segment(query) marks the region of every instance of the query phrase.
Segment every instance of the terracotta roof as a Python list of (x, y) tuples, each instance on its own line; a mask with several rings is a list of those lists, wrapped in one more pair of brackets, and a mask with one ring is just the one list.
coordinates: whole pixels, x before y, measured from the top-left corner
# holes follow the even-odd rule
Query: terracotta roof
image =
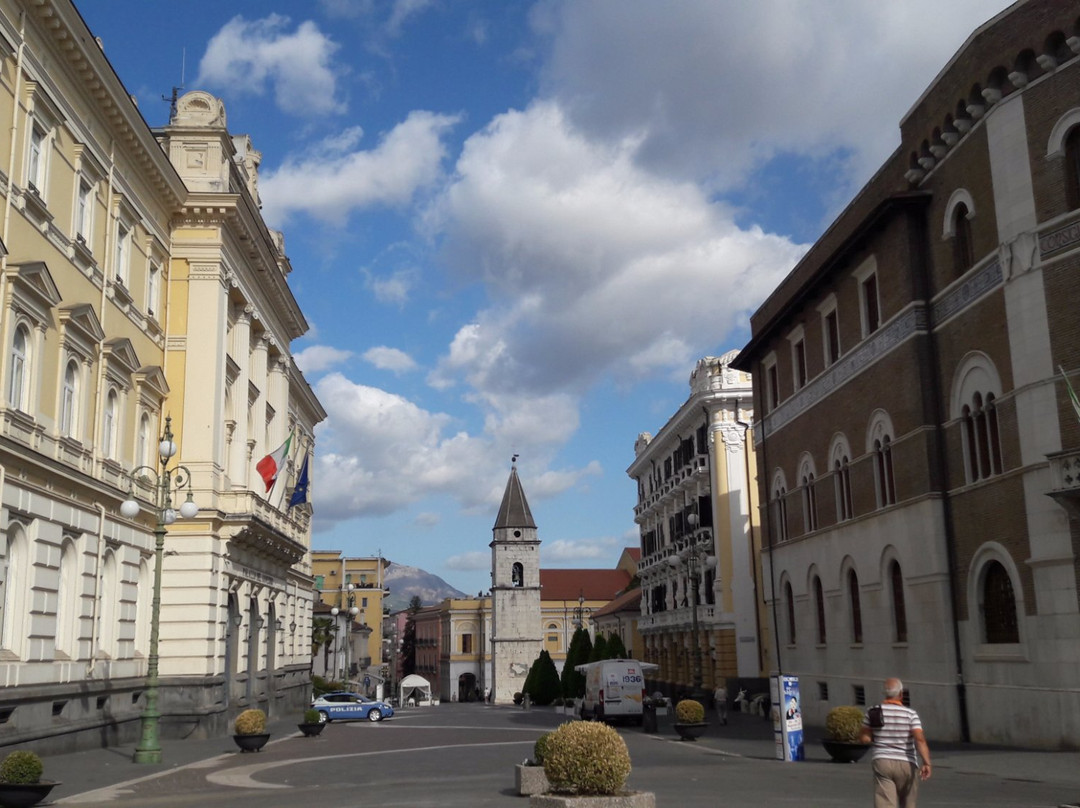
[(493, 529), (514, 528), (537, 528), (534, 521), (525, 496), (515, 465), (513, 465)]
[(541, 601), (560, 600), (577, 600), (580, 594), (588, 601), (609, 601), (626, 588), (632, 578), (625, 570), (615, 569), (540, 569)]
[(622, 612), (640, 612), (641, 591), (640, 587), (636, 587), (620, 595), (601, 608), (593, 611), (590, 615), (594, 618)]
[(632, 546), (624, 548), (624, 552), (631, 557), (634, 561), (640, 561), (641, 557), (641, 550), (639, 546)]

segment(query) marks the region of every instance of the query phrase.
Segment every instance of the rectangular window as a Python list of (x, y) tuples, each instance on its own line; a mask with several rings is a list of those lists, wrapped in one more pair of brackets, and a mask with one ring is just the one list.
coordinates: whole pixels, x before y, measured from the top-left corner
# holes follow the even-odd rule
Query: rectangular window
[(76, 205), (76, 220), (75, 224), (76, 234), (76, 239), (85, 245), (90, 242), (92, 204), (92, 187), (84, 181), (80, 181)]
[(876, 331), (880, 325), (880, 312), (878, 298), (878, 286), (876, 274), (870, 274), (861, 283), (865, 331), (864, 336), (868, 336)]
[(315, 578), (315, 588), (320, 591), (323, 590), (325, 583), (325, 579), (323, 575), (316, 575)]
[(806, 348), (804, 339), (799, 339), (793, 345), (793, 368), (795, 385), (796, 389), (800, 389), (806, 385), (807, 379)]
[(779, 387), (777, 366), (774, 364), (767, 368), (766, 375), (766, 402), (768, 412), (776, 409), (779, 403)]
[(361, 607), (365, 609), (368, 607), (368, 598), (364, 596), (361, 600)]
[(128, 271), (130, 230), (122, 224), (118, 224), (116, 241), (114, 275), (116, 282), (123, 286), (127, 286)]
[(45, 148), (45, 133), (35, 124), (31, 130), (30, 148), (28, 159), (27, 182), (31, 191), (36, 191), (40, 195), (44, 186)]
[(824, 327), (825, 349), (826, 360), (828, 365), (835, 363), (840, 358), (840, 341), (837, 311), (834, 309), (825, 315), (824, 320)]
[(462, 634), (462, 654), (469, 654), (473, 652), (473, 634)]
[(854, 704), (857, 706), (863, 706), (866, 704), (865, 689), (863, 685), (853, 685), (853, 692)]
[(152, 263), (149, 268), (147, 287), (147, 314), (153, 317), (158, 309), (158, 302), (160, 282), (160, 267), (156, 264)]
[(829, 694), (828, 683), (820, 681), (816, 684), (818, 684), (819, 698), (820, 701), (827, 702), (829, 698)]

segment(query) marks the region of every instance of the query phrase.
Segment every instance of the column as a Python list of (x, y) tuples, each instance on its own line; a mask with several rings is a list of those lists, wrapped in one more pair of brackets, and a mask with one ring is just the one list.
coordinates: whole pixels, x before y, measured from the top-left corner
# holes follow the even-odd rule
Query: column
[(229, 448), (228, 468), (230, 476), (230, 482), (233, 487), (246, 487), (250, 472), (247, 466), (247, 443), (249, 436), (248, 391), (250, 374), (250, 329), (253, 312), (252, 306), (244, 306), (237, 314), (232, 330), (230, 350), (233, 358), (238, 367), (237, 377), (233, 385), (230, 416), (235, 424)]

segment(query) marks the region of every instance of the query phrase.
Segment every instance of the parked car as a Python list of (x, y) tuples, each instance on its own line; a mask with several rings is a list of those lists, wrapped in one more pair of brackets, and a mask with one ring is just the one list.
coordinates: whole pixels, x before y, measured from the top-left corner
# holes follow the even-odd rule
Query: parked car
[(377, 722), (394, 714), (393, 708), (385, 702), (371, 699), (356, 693), (340, 691), (324, 694), (312, 700), (311, 707), (319, 712), (320, 723), (338, 720), (365, 719), (373, 722)]

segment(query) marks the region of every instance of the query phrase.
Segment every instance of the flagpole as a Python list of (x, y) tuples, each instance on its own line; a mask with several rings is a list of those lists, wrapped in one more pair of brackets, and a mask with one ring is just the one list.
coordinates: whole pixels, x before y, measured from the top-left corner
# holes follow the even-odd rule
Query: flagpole
[[(294, 458), (300, 455), (298, 451), (294, 457), (289, 457), (286, 469), (286, 483), (281, 489), (276, 509), (280, 510), (285, 500), (285, 495), (289, 488), (290, 483), (288, 481), (289, 478), (294, 476), (293, 464)], [(300, 438), (297, 442), (299, 445), (305, 436), (301, 431)]]

